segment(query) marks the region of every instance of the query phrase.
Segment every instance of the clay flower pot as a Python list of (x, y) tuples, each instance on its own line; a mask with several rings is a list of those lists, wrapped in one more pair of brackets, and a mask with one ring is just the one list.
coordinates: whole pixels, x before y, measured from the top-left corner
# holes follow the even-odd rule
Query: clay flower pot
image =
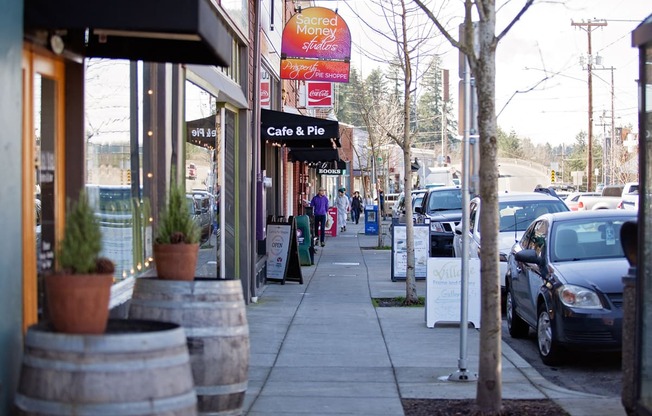
[(199, 243), (192, 244), (154, 244), (153, 247), (155, 268), (156, 268), (158, 279), (175, 280), (190, 281), (194, 280), (199, 248)]
[(53, 274), (45, 277), (46, 302), (50, 320), (56, 332), (72, 334), (101, 334), (105, 332), (108, 320), (110, 295), (113, 278), (112, 274)]

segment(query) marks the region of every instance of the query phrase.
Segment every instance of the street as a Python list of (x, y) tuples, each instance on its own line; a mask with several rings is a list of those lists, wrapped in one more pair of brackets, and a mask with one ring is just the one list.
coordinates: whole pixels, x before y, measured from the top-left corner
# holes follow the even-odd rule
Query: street
[(536, 341), (535, 333), (531, 330), (528, 338), (522, 339), (515, 339), (510, 336), (505, 318), (502, 322), (502, 339), (545, 378), (555, 384), (574, 391), (595, 394), (605, 396), (621, 396), (622, 383), (621, 355), (616, 353), (602, 353), (570, 352), (565, 364), (555, 367), (551, 367), (543, 364), (539, 356)]

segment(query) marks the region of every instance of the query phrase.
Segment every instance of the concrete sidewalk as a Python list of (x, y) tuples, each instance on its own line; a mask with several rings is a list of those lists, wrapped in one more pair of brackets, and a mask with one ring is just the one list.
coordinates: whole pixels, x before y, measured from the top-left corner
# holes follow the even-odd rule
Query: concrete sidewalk
[[(348, 231), (326, 240), (326, 247), (317, 249), (314, 266), (302, 267), (304, 285), (293, 282), (269, 283), (257, 302), (247, 306), (251, 348), (249, 380), (244, 409), (245, 415), (404, 415), (400, 398), (473, 399), (476, 394), (476, 382), (448, 382), (448, 376), (458, 371), (460, 328), (426, 328), (424, 308), (374, 308), (370, 298), (405, 296), (405, 283), (390, 281), (391, 250), (374, 250), (378, 243), (378, 236), (365, 235), (362, 223), (347, 225)], [(502, 348), (502, 393), (504, 399), (553, 399), (573, 416), (626, 415), (618, 397), (604, 397), (569, 391), (548, 382), (504, 342)], [(470, 372), (478, 372), (479, 330), (468, 329), (467, 365)], [(418, 295), (426, 296), (425, 281), (418, 280)], [(384, 239), (384, 245), (392, 245), (388, 234)], [(382, 229), (389, 229), (387, 221)]]

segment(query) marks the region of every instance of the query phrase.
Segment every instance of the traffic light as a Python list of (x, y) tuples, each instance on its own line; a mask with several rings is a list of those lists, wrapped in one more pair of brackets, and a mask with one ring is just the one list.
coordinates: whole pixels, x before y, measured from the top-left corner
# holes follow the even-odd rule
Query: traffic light
[(556, 180), (555, 174), (555, 170), (551, 170), (550, 177), (551, 182), (553, 182), (553, 184)]

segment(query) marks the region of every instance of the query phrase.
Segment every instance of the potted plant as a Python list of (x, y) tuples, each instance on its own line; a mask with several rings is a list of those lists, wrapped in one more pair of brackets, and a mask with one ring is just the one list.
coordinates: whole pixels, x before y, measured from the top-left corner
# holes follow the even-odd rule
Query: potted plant
[(102, 246), (100, 225), (89, 203), (86, 193), (82, 191), (76, 204), (69, 201), (63, 238), (57, 249), (57, 259), (58, 271), (45, 277), (46, 302), (50, 320), (55, 331), (74, 334), (99, 334), (104, 333), (108, 321), (110, 292), (113, 281), (114, 264), (110, 259), (99, 256)]
[(153, 245), (154, 261), (157, 275), (160, 279), (179, 280), (194, 280), (199, 247), (200, 230), (197, 224), (193, 221), (183, 186), (179, 185), (174, 178), (171, 184), (165, 209), (160, 213), (156, 237)]

